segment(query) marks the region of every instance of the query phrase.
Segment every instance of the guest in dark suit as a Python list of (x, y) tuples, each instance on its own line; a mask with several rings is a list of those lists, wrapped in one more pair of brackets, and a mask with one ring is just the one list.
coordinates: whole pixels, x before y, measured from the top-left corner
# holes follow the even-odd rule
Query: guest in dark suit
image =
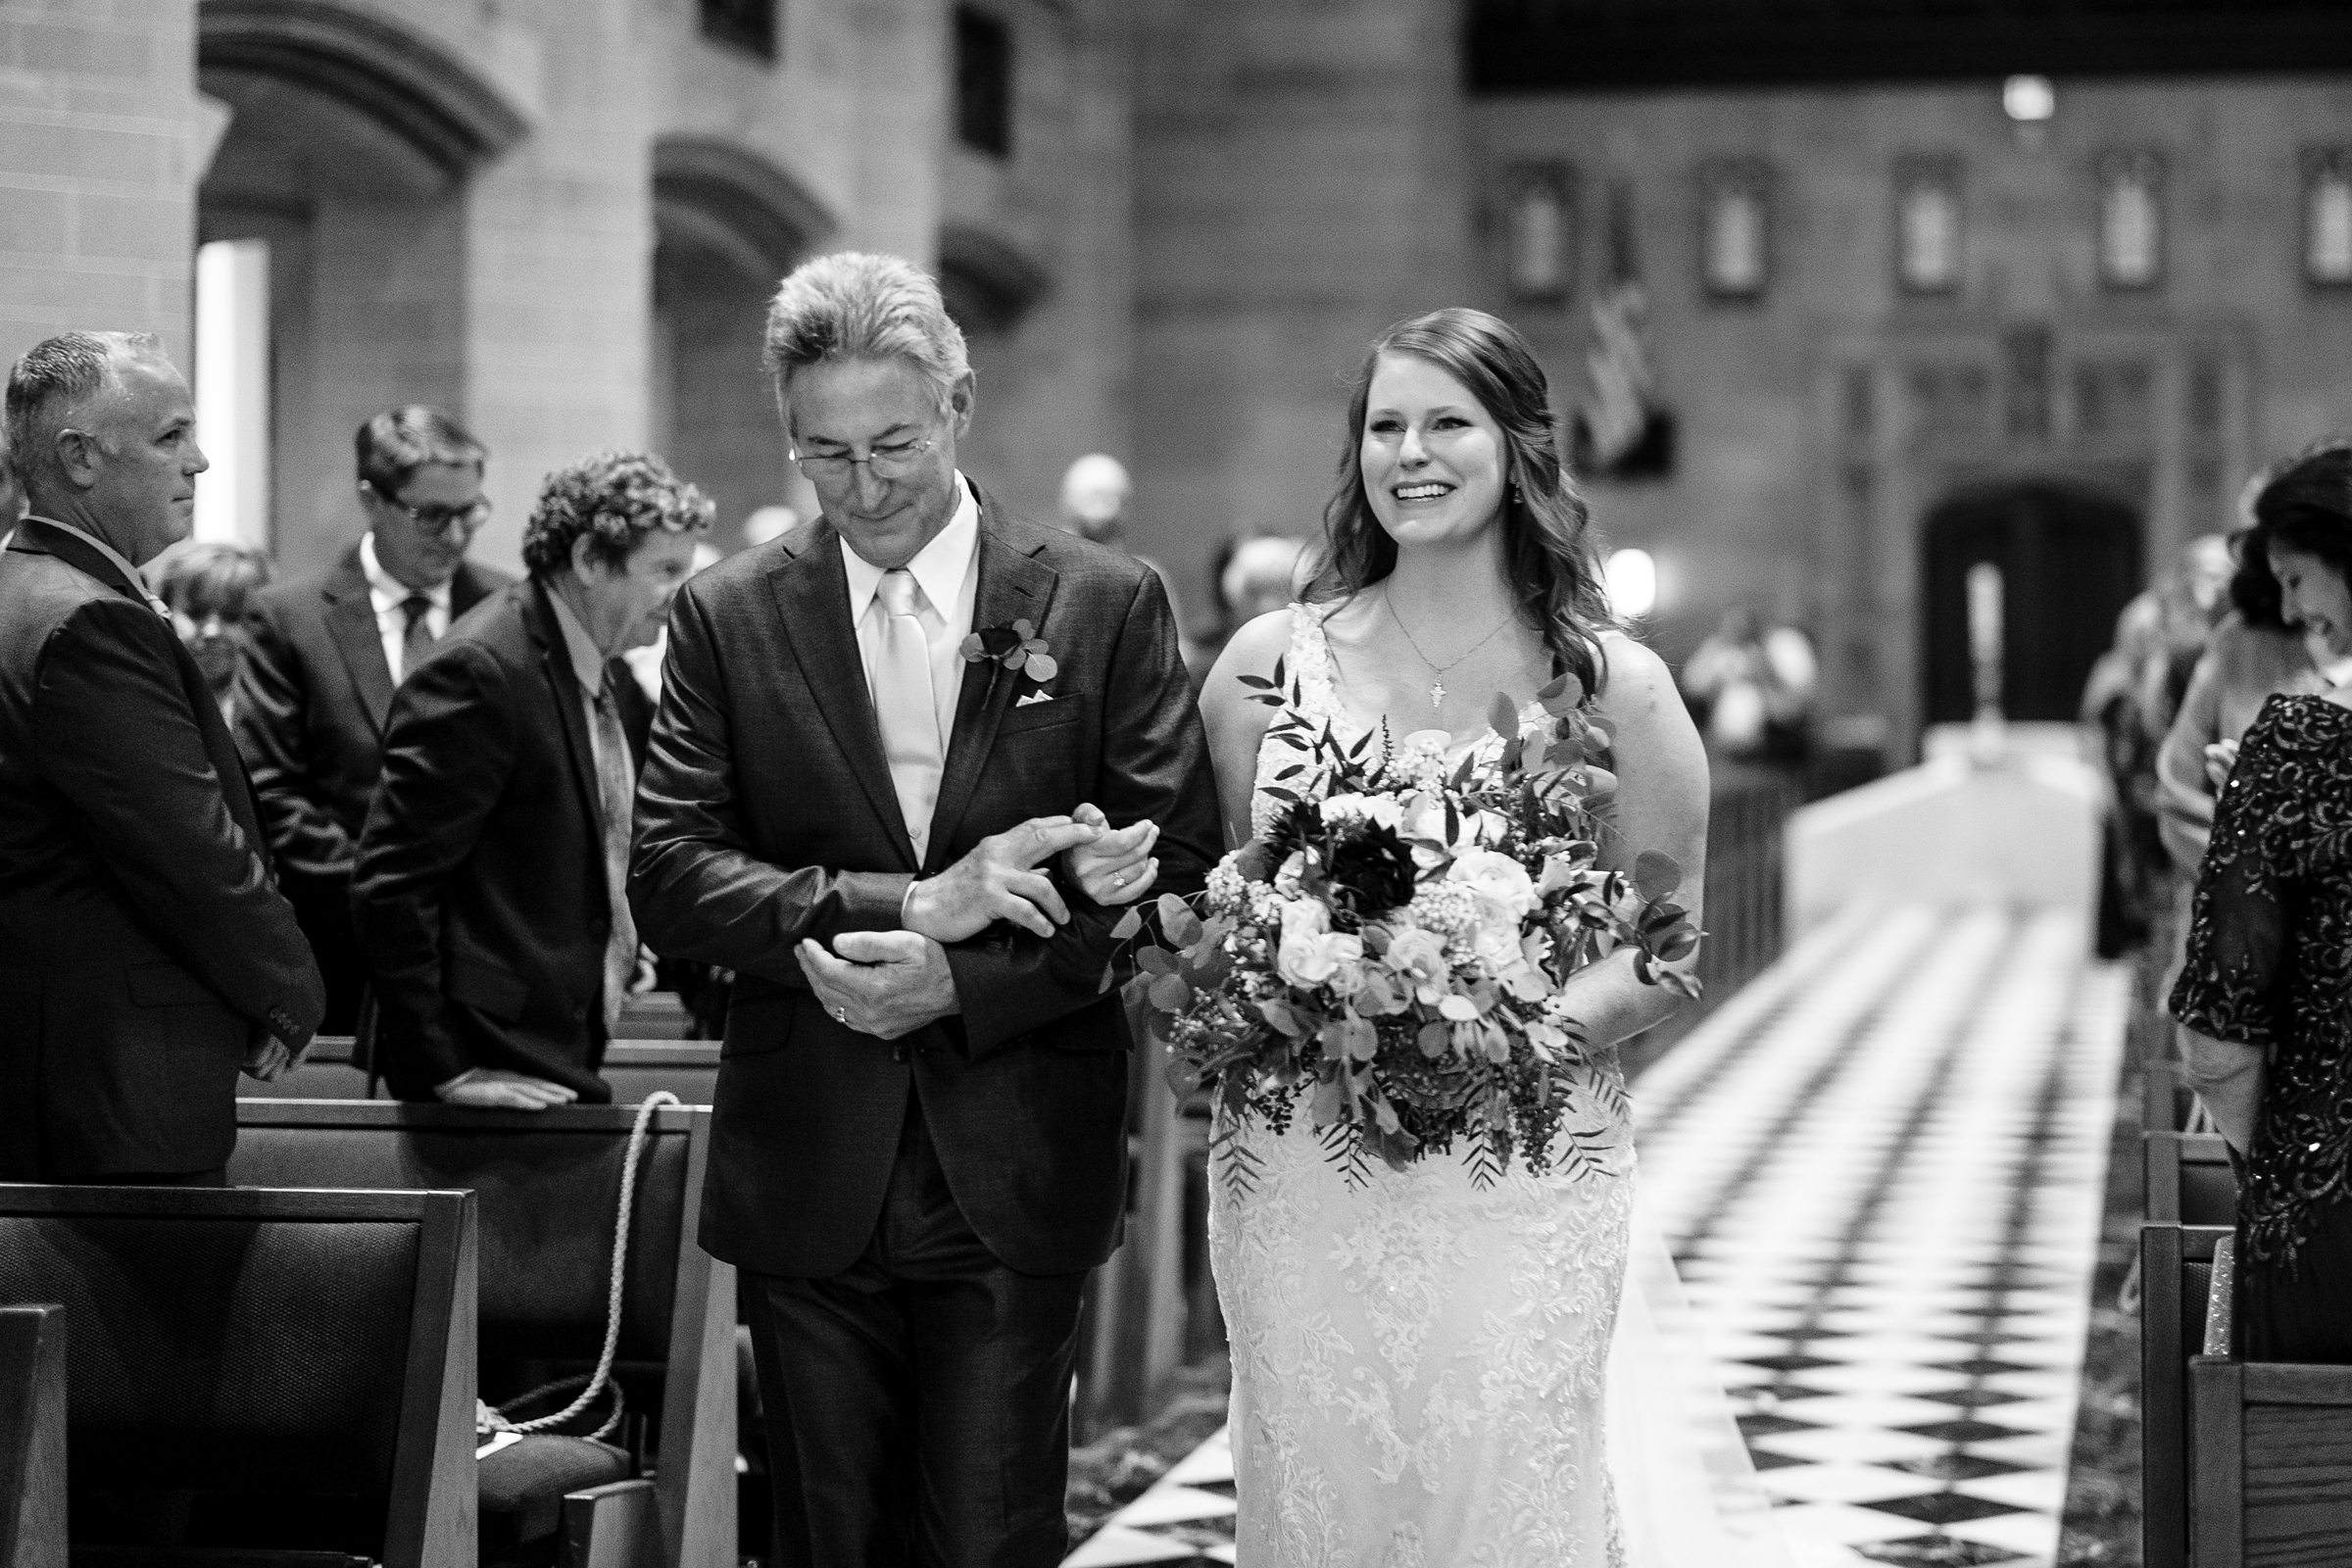
[[(1081, 1285), (1117, 1243), (1123, 1210), (1129, 1033), (1117, 998), (1102, 991), (1116, 914), (1086, 893), (1156, 874), (1179, 894), (1199, 887), (1219, 835), (1203, 742), (1158, 575), (1127, 556), (1006, 514), (956, 470), (975, 392), (963, 343), (931, 278), (895, 258), (840, 254), (809, 263), (786, 279), (769, 314), (766, 349), (798, 462), (822, 502), (819, 519), (700, 574), (681, 595), (669, 622), (669, 665), (644, 776), (632, 896), (641, 929), (656, 950), (736, 972), (721, 1058), (702, 1240), (740, 1269), (769, 1434), (776, 1563), (840, 1568), (881, 1564), (1055, 1565), (1063, 1553), (1069, 1395)], [(1014, 621), (1030, 622), (1045, 650), (1008, 647)], [(967, 633), (1014, 661), (966, 660)]]
[(0, 1181), (219, 1182), (234, 1142), (238, 1068), (272, 1077), (310, 1039), (322, 1011), (321, 985), (289, 906), (273, 886), (247, 779), (205, 677), (135, 569), (189, 532), (195, 477), (205, 469), (187, 387), (153, 337), (72, 332), (43, 341), (13, 368), (5, 396), (10, 452), (32, 508), (0, 560)]
[(463, 559), (491, 507), (482, 490), (485, 450), (445, 413), (411, 405), (371, 416), (357, 432), (358, 494), (368, 530), (330, 568), (264, 590), (251, 603), (245, 654), (233, 703), (238, 742), (247, 760), (286, 893), (294, 905), (328, 985), (327, 1033), (353, 1033), (366, 975), (350, 925), (350, 888), (356, 844), (377, 782), (384, 730), (396, 686), (452, 623), (512, 577)]
[(410, 674), (394, 698), (379, 787), (359, 845), (353, 909), (379, 1008), (377, 1063), (399, 1098), (526, 1109), (577, 1100), (610, 1101), (597, 1068), (641, 954), (624, 892), (636, 776), (650, 715), (644, 696), (616, 655), (657, 633), (711, 517), (711, 505), (654, 457), (602, 456), (559, 471), (546, 482), (523, 541), (528, 580), (503, 588), (458, 623)]

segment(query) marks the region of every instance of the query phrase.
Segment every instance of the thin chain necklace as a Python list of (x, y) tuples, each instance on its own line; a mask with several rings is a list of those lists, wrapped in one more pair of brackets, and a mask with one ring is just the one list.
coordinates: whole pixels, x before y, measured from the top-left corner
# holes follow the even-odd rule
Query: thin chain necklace
[(1395, 609), (1393, 600), (1384, 588), (1383, 597), (1384, 606), (1416, 655), (1432, 670), (1433, 677), (1429, 689), (1433, 711), (1441, 710), (1446, 692), (1442, 677), (1491, 642), (1513, 618), (1509, 612), (1486, 634), (1456, 659), (1442, 665), (1428, 657)]

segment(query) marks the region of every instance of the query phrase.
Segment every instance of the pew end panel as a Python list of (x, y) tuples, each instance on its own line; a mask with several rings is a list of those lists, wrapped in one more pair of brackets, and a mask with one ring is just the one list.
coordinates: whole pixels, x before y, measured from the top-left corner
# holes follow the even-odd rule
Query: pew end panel
[(66, 1310), (59, 1303), (0, 1306), (0, 1568), (67, 1568), (67, 1410)]
[[(135, 1564), (318, 1563), (360, 1556), (389, 1568), (473, 1568), (472, 1195), (457, 1191), (383, 1192), (0, 1185), (0, 1297), (59, 1299), (80, 1330), (68, 1341), (66, 1401), (76, 1493), (89, 1489), (90, 1511), (71, 1514), (74, 1562)], [(281, 1511), (256, 1506), (262, 1497), (352, 1499), (318, 1540), (290, 1540)], [(196, 1512), (157, 1512), (143, 1498), (196, 1497)], [(124, 1503), (139, 1529), (123, 1538)]]
[(2140, 1231), (2142, 1407), (2142, 1561), (2145, 1568), (2187, 1568), (2189, 1561), (2189, 1451), (2187, 1371), (2189, 1360), (2202, 1347), (2215, 1251), (2230, 1230), (2219, 1227), (2190, 1227), (2150, 1221)]
[(2193, 1406), (2193, 1560), (2197, 1568), (2308, 1568), (2352, 1562), (2352, 1366), (2239, 1361), (2225, 1356), (2198, 1356), (2190, 1364)]
[[(585, 1369), (595, 1363), (606, 1332), (615, 1205), (636, 1106), (572, 1106), (534, 1112), (487, 1111), (436, 1104), (244, 1101), (231, 1178), (278, 1183), (340, 1181), (386, 1187), (462, 1186), (477, 1193), (480, 1230), (480, 1363), (512, 1393), (520, 1391), (512, 1370), (535, 1361)], [(655, 1415), (656, 1553), (632, 1568), (736, 1568), (737, 1386), (734, 1371), (735, 1277), (698, 1245), (701, 1191), (708, 1170), (710, 1111), (696, 1105), (655, 1108), (638, 1169), (624, 1276), (618, 1371), (630, 1376), (631, 1412)], [(593, 1533), (606, 1512), (591, 1508), (578, 1527)], [(571, 1530), (567, 1505), (547, 1528)], [(649, 1387), (659, 1396), (658, 1413), (639, 1400)]]
[(2199, 1226), (2228, 1226), (2234, 1223), (2237, 1186), (2221, 1135), (2157, 1131), (2143, 1134), (2143, 1157), (2146, 1181), (2146, 1217), (2149, 1221)]

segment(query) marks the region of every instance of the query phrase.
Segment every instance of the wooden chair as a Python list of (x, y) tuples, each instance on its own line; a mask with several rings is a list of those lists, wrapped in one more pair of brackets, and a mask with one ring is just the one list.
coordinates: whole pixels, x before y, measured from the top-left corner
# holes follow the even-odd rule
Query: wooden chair
[(0, 1185), (0, 1299), (60, 1302), (73, 1331), (66, 1348), (67, 1425), (75, 1494), (74, 1561), (78, 1565), (141, 1568), (281, 1559), (304, 1568), (373, 1562), (388, 1568), (474, 1568), (475, 1239), (473, 1197), (453, 1191), (384, 1193)]
[(2235, 1222), (2236, 1180), (2220, 1134), (2143, 1133), (2143, 1155), (2146, 1178), (2146, 1220), (2196, 1226), (2230, 1226)]
[(0, 1568), (66, 1568), (68, 1556), (65, 1309), (58, 1304), (0, 1306)]
[(2352, 1562), (2352, 1366), (2245, 1362), (2219, 1353), (2195, 1357), (2190, 1364), (2193, 1422), (2192, 1560), (2198, 1568), (2274, 1568)]
[[(559, 1370), (594, 1365), (606, 1334), (616, 1199), (635, 1110), (624, 1106), (569, 1106), (530, 1114), (398, 1102), (239, 1102), (240, 1140), (229, 1169), (233, 1181), (395, 1188), (458, 1187), (477, 1195), (481, 1233), (480, 1312), (483, 1379), (503, 1398)], [(526, 1521), (525, 1533), (561, 1531), (565, 1561), (582, 1568), (735, 1568), (737, 1405), (734, 1271), (697, 1245), (701, 1199), (710, 1151), (710, 1111), (670, 1105), (654, 1111), (635, 1185), (618, 1352), (622, 1386), (632, 1410), (658, 1409), (654, 1480), (627, 1480), (565, 1494)]]
[(2142, 1382), (2142, 1568), (2186, 1568), (2189, 1561), (2189, 1436), (2187, 1402), (2188, 1364), (2203, 1347), (2216, 1246), (2231, 1233), (2227, 1227), (2194, 1227), (2149, 1222), (2140, 1231), (2140, 1298)]

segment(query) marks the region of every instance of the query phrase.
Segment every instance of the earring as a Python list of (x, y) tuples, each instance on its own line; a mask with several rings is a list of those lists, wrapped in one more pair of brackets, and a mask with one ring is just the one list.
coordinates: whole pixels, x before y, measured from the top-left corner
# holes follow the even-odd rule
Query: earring
[(1525, 500), (1523, 489), (1518, 483), (1514, 482), (1512, 489), (1512, 500), (1514, 505), (1525, 507)]

